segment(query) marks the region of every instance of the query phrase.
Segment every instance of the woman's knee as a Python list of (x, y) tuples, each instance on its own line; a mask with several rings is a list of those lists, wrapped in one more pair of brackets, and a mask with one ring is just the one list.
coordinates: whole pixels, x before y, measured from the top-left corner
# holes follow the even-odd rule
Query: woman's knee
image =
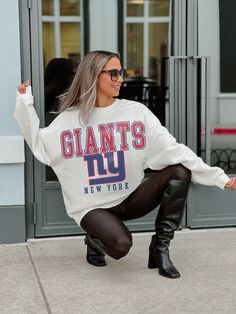
[(183, 181), (187, 181), (187, 182), (191, 181), (191, 171), (181, 164), (177, 164), (172, 166), (172, 179)]
[(132, 239), (128, 237), (120, 236), (121, 237), (116, 238), (113, 243), (112, 248), (111, 256), (112, 255), (115, 259), (119, 259), (125, 256), (129, 251), (132, 245)]

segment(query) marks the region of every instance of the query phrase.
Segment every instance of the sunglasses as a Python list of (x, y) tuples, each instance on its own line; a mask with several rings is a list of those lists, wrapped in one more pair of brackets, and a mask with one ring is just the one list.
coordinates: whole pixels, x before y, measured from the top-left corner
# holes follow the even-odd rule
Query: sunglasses
[(110, 69), (112, 70), (104, 70), (100, 72), (103, 73), (109, 73), (111, 77), (112, 82), (113, 81), (117, 81), (118, 80), (120, 76), (124, 79), (125, 79), (126, 75), (126, 70), (124, 69), (119, 70), (115, 69)]

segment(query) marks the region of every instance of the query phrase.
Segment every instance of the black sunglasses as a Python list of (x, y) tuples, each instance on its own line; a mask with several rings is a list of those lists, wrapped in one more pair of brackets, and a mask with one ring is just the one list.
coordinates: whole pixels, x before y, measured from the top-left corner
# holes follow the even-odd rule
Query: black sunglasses
[(103, 73), (109, 73), (111, 77), (112, 82), (113, 81), (117, 81), (120, 75), (124, 80), (126, 76), (126, 70), (124, 69), (119, 70), (115, 69), (110, 69), (112, 70), (104, 70), (100, 72)]

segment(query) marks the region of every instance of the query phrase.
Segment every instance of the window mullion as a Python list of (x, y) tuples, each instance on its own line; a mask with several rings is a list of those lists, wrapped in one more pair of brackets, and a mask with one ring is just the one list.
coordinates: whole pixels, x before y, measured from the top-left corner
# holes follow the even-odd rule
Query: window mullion
[(83, 11), (84, 13), (84, 7), (83, 9), (84, 2), (81, 0), (80, 3), (80, 21), (79, 19), (80, 25), (80, 57), (84, 56), (84, 49), (85, 51), (84, 42), (84, 17), (82, 20), (81, 16)]
[(124, 19), (124, 47), (123, 51), (126, 53), (124, 53), (124, 57), (123, 64), (124, 68), (127, 68), (127, 21), (128, 23), (127, 18), (127, 0), (123, 0), (125, 1), (124, 5), (123, 9), (124, 7), (124, 11), (123, 13), (125, 18)]
[(55, 56), (58, 57), (56, 58), (61, 57), (61, 42), (60, 25), (60, 0), (54, 0), (54, 10), (55, 20), (54, 24), (55, 30)]
[(144, 77), (148, 77), (148, 70), (149, 54), (148, 50), (149, 44), (149, 25), (148, 21), (149, 11), (149, 1), (145, 1), (144, 4), (144, 21), (143, 25), (144, 29), (143, 36), (144, 36), (143, 41), (144, 45), (143, 50), (143, 73)]

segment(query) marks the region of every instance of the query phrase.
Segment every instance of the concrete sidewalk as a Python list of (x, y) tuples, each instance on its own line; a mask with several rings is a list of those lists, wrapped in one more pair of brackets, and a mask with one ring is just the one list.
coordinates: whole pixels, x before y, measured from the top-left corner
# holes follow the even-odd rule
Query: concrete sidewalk
[(152, 270), (147, 268), (148, 248), (151, 234), (133, 234), (134, 246), (126, 257), (118, 261), (107, 257), (108, 267), (97, 268), (88, 264), (85, 259), (86, 248), (82, 237), (32, 241), (26, 244), (18, 245), (0, 245), (0, 314), (42, 314), (46, 313), (61, 314), (103, 314), (174, 313), (182, 314), (187, 313), (236, 313), (236, 228), (229, 229), (223, 229), (191, 231), (185, 230), (176, 232), (176, 237), (172, 242), (171, 253), (172, 259), (181, 273), (181, 278), (173, 280), (161, 277), (156, 269)]

